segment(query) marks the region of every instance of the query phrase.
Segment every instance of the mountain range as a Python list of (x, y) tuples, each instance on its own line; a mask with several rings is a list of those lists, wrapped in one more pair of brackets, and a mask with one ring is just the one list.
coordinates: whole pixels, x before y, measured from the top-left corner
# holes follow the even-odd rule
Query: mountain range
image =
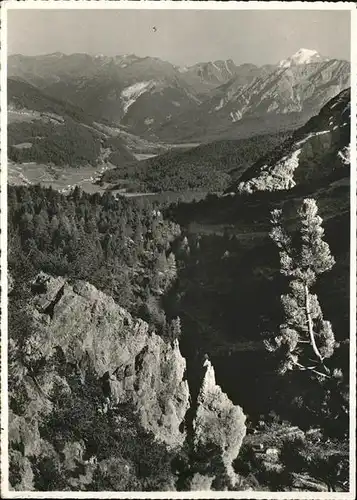
[(239, 75), (213, 90), (204, 102), (194, 110), (185, 111), (176, 119), (172, 119), (160, 126), (156, 133), (161, 137), (165, 136), (169, 137), (176, 134), (188, 140), (192, 138), (215, 137), (221, 135), (241, 137), (248, 137), (257, 133), (272, 132), (282, 128), (291, 128), (302, 125), (307, 119), (316, 114), (327, 101), (349, 86), (350, 76), (349, 64), (344, 61), (330, 60), (332, 61), (314, 62), (287, 67), (261, 68), (259, 74), (253, 78), (249, 82), (243, 83)]
[(157, 58), (128, 55), (111, 57), (82, 54), (67, 55), (60, 53), (38, 56), (11, 55), (8, 62), (8, 76), (34, 85), (47, 95), (79, 106), (98, 121), (106, 120), (117, 126), (126, 126), (129, 132), (157, 141), (176, 142), (189, 142), (227, 138), (240, 138), (299, 126), (316, 113), (332, 97), (350, 85), (350, 66), (347, 61), (331, 60), (309, 49), (300, 49), (297, 53), (275, 65), (256, 66), (252, 64), (237, 65), (231, 60), (208, 62), (182, 68)]

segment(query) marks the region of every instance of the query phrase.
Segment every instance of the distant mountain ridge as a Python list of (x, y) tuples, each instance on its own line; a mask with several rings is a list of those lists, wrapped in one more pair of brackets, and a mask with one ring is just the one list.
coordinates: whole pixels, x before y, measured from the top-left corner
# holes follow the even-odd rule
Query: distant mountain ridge
[(197, 63), (191, 66), (182, 68), (178, 68), (182, 76), (187, 82), (193, 84), (199, 93), (200, 86), (202, 86), (202, 95), (207, 94), (213, 89), (220, 85), (226, 83), (231, 79), (239, 76), (243, 83), (247, 83), (253, 79), (260, 71), (259, 67), (253, 64), (242, 64), (238, 66), (234, 63), (232, 59), (220, 60), (207, 62)]
[[(44, 90), (48, 94), (76, 104), (86, 110), (100, 121), (104, 118), (112, 123), (130, 126), (137, 133), (150, 130), (152, 124), (156, 121), (161, 122), (176, 115), (184, 107), (195, 108), (200, 102), (195, 91), (181, 77), (175, 66), (158, 58), (138, 57), (134, 55), (110, 57), (102, 56), (91, 56), (87, 54), (56, 55), (26, 57), (22, 56), (9, 56), (8, 76), (19, 78)], [(139, 110), (136, 103), (140, 103)]]
[(259, 78), (254, 79), (252, 83), (242, 87), (239, 82), (233, 80), (217, 93), (217, 97), (213, 98), (212, 107), (219, 100), (218, 104), (214, 108), (215, 112), (224, 109), (230, 114), (231, 121), (239, 121), (246, 115), (259, 115), (264, 113), (283, 114), (294, 112), (305, 112), (310, 113), (319, 109), (322, 101), (327, 101), (349, 85), (348, 64), (334, 60), (321, 63), (311, 63), (307, 65), (299, 65), (278, 69)]
[(157, 131), (157, 135), (166, 134), (175, 134), (188, 139), (187, 129), (197, 135), (201, 129), (212, 135), (220, 130), (236, 130), (238, 138), (240, 133), (246, 133), (250, 126), (252, 135), (263, 132), (260, 127), (267, 133), (275, 130), (267, 127), (280, 127), (283, 123), (288, 129), (295, 125), (300, 126), (319, 111), (323, 105), (340, 92), (350, 86), (350, 64), (344, 61), (331, 60), (323, 62), (304, 64), (283, 68), (261, 68), (260, 73), (247, 83), (243, 83), (240, 74), (213, 90), (205, 101), (192, 113), (188, 111), (180, 115), (178, 120), (172, 120), (163, 126)]
[(57, 53), (41, 56), (11, 55), (8, 62), (8, 73), (9, 77), (23, 80), (44, 90), (47, 94), (79, 106), (99, 121), (105, 120), (117, 125), (124, 125), (133, 133), (150, 139), (171, 142), (191, 142), (224, 138), (241, 138), (263, 133), (274, 133), (282, 128), (290, 129), (303, 123), (321, 109), (327, 101), (349, 86), (350, 78), (350, 66), (348, 62), (327, 58), (310, 49), (300, 49), (295, 54), (275, 65), (266, 65), (259, 67), (248, 63), (237, 66), (231, 59), (199, 63), (183, 68), (153, 57), (139, 57), (133, 54), (110, 57), (102, 55), (74, 54), (68, 55)]

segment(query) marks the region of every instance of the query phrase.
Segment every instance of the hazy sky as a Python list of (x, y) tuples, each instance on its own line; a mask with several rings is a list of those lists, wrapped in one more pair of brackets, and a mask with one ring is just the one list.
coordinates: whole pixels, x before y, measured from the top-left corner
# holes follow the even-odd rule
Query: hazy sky
[(246, 62), (257, 64), (274, 63), (293, 54), (300, 48), (316, 49), (323, 55), (333, 58), (350, 59), (350, 11), (226, 11), (110, 10), (8, 10), (8, 50), (10, 54), (19, 53), (30, 55), (50, 53), (59, 51), (65, 53), (82, 52), (93, 54), (113, 55), (131, 53), (141, 56), (155, 56), (179, 65), (188, 65), (196, 62), (231, 58), (238, 64)]

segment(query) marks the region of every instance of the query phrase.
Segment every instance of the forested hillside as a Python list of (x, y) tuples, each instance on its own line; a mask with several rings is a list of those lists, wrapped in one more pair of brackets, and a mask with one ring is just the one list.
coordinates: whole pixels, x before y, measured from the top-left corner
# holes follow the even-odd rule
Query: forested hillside
[(165, 319), (159, 304), (160, 296), (170, 284), (175, 274), (175, 257), (170, 251), (170, 243), (181, 232), (178, 225), (162, 220), (162, 214), (146, 200), (135, 201), (122, 198), (117, 200), (109, 194), (88, 196), (77, 188), (67, 197), (53, 190), (35, 186), (30, 188), (22, 187), (9, 187), (9, 272), (14, 277), (30, 277), (40, 270), (52, 274), (87, 280), (111, 296), (131, 312), (143, 315), (152, 314), (154, 319), (162, 328), (165, 324)]
[[(20, 163), (27, 162), (34, 162), (40, 164), (50, 164), (64, 166), (98, 165), (105, 161), (117, 165), (135, 163), (136, 159), (123, 140), (118, 137), (114, 139), (97, 127), (92, 116), (81, 108), (70, 103), (50, 96), (39, 89), (25, 82), (8, 79), (8, 99), (9, 103), (8, 122), (8, 133), (9, 157), (12, 161)], [(109, 124), (104, 120), (104, 126)]]
[(129, 166), (124, 165), (104, 173), (102, 177), (103, 181), (112, 183), (116, 186), (120, 186), (120, 180), (129, 180), (137, 185), (138, 191), (145, 192), (178, 191), (191, 191), (222, 192), (237, 178), (259, 158), (280, 144), (289, 136), (289, 132), (282, 132), (277, 134), (256, 136), (248, 139), (218, 141), (198, 146), (183, 152), (174, 150)]

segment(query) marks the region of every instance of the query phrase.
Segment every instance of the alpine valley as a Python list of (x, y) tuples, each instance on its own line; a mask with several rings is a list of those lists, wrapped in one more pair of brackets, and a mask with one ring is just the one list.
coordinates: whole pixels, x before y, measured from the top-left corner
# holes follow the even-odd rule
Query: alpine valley
[(153, 57), (53, 53), (39, 56), (10, 55), (8, 61), (8, 147), (9, 453), (11, 489), (18, 491), (144, 491), (212, 491), (349, 492), (349, 388), (350, 144), (351, 128), (350, 63), (332, 59), (311, 49), (302, 49), (278, 63), (259, 66), (248, 63), (236, 65), (232, 59), (198, 63), (184, 68)]

